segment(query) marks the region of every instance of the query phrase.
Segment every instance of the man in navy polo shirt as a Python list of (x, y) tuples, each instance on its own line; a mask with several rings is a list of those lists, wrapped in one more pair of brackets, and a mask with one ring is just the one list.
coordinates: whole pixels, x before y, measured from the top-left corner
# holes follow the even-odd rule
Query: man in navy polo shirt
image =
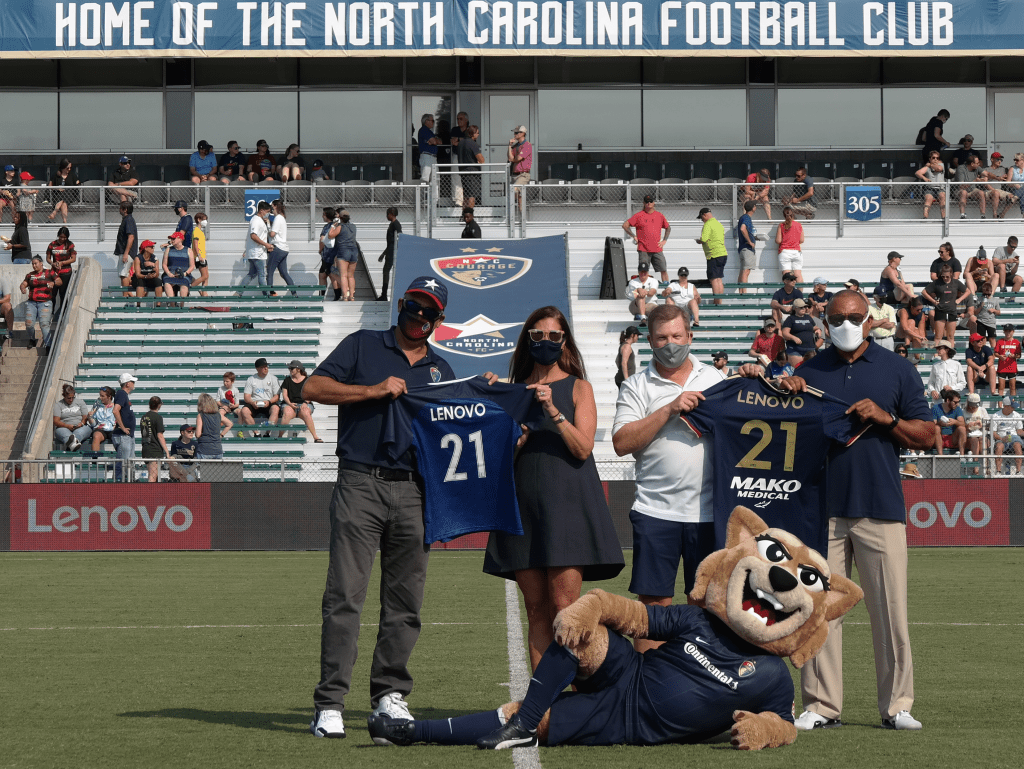
[(388, 404), (411, 387), (456, 379), (452, 368), (427, 344), (431, 334), (443, 321), (448, 289), (438, 278), (418, 277), (410, 285), (399, 303), (398, 324), (385, 331), (359, 330), (346, 337), (305, 382), (302, 397), (308, 401), (339, 406), (337, 452), (340, 468), (330, 507), (331, 531), (329, 567), (322, 606), (321, 679), (314, 693), (316, 713), (309, 730), (318, 737), (345, 737), (342, 713), (357, 653), (360, 616), (376, 551), (380, 547), (382, 604), (379, 630), (371, 668), (371, 706), (375, 715), (412, 719), (404, 699), (414, 684), (407, 665), (420, 631), (420, 618), (429, 549), (424, 542), (424, 493), (410, 451), (392, 460), (381, 439)]
[[(852, 446), (832, 448), (828, 458), (826, 502), (829, 534), (828, 562), (833, 573), (849, 575), (856, 560), (871, 624), (878, 685), (878, 703), (883, 728), (920, 730), (922, 724), (909, 714), (914, 699), (912, 663), (907, 614), (906, 508), (899, 473), (899, 449), (925, 450), (934, 444), (934, 423), (922, 392), (920, 376), (909, 361), (875, 344), (870, 337), (871, 319), (868, 303), (862, 294), (846, 289), (837, 293), (825, 310), (832, 345), (799, 367), (800, 375), (783, 379), (784, 388), (800, 393), (809, 385), (854, 405), (848, 411), (872, 426)], [(796, 720), (797, 729), (841, 727), (842, 689), (842, 618), (834, 623), (822, 651), (802, 669), (803, 712)]]

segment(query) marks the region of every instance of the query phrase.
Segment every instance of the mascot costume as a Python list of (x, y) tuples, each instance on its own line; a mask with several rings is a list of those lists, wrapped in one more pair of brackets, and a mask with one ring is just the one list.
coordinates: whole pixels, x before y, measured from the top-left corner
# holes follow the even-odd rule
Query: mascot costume
[[(694, 743), (731, 729), (731, 743), (739, 749), (754, 750), (793, 743), (798, 735), (793, 723), (794, 688), (784, 656), (799, 668), (815, 655), (827, 638), (828, 623), (849, 611), (863, 596), (861, 589), (843, 576), (831, 574), (825, 559), (790, 533), (769, 527), (751, 510), (737, 506), (729, 520), (726, 547), (709, 555), (699, 566), (689, 605), (649, 606), (595, 588), (555, 617), (555, 639), (536, 668), (524, 700), (490, 711), (444, 720), (404, 721), (376, 715), (368, 720), (370, 736), (377, 745), (408, 745), (418, 742), (467, 745), (490, 749), (531, 746)], [(638, 654), (625, 636), (663, 641), (660, 647)], [(576, 691), (562, 691), (572, 683)]]

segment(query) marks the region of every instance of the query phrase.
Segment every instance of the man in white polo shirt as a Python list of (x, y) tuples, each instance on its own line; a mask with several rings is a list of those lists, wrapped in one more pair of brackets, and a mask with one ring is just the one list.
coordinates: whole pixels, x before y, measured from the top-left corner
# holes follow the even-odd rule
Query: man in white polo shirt
[[(633, 568), (629, 589), (643, 604), (671, 605), (680, 560), (682, 556), (686, 593), (692, 589), (698, 563), (714, 550), (711, 443), (694, 436), (679, 417), (681, 412), (692, 410), (703, 397), (700, 392), (724, 380), (721, 370), (700, 362), (689, 352), (692, 334), (687, 316), (678, 305), (662, 305), (651, 310), (648, 316), (648, 337), (654, 358), (647, 368), (626, 379), (619, 391), (613, 429), (613, 444), (618, 455), (633, 454), (636, 460), (636, 497), (630, 516), (633, 532)], [(644, 640), (634, 643), (640, 653), (659, 644)]]

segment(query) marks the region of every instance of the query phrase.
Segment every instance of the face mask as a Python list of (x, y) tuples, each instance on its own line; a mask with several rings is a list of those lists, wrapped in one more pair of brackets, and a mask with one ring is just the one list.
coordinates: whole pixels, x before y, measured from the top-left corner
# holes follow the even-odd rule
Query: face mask
[(529, 351), (532, 358), (538, 363), (542, 365), (552, 365), (560, 358), (564, 343), (558, 343), (547, 340), (543, 340), (539, 342), (530, 342), (530, 346)]
[(666, 368), (673, 369), (677, 368), (683, 365), (689, 354), (690, 350), (690, 344), (682, 345), (673, 343), (669, 343), (661, 347), (652, 349), (652, 353), (656, 361)]
[(403, 307), (399, 313), (398, 324), (402, 332), (407, 338), (418, 341), (426, 338), (431, 334), (432, 326), (431, 322), (413, 313), (405, 308), (403, 303)]
[(864, 339), (862, 327), (847, 320), (839, 326), (828, 324), (829, 333), (833, 344), (839, 349), (846, 352), (853, 352), (863, 343)]

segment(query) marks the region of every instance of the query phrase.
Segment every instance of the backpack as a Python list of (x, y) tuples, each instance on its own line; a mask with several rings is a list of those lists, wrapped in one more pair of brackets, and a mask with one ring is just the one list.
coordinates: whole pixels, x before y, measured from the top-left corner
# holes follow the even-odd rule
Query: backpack
[(927, 125), (920, 129), (917, 135), (916, 142), (914, 142), (918, 145), (922, 145), (926, 144), (927, 136)]

